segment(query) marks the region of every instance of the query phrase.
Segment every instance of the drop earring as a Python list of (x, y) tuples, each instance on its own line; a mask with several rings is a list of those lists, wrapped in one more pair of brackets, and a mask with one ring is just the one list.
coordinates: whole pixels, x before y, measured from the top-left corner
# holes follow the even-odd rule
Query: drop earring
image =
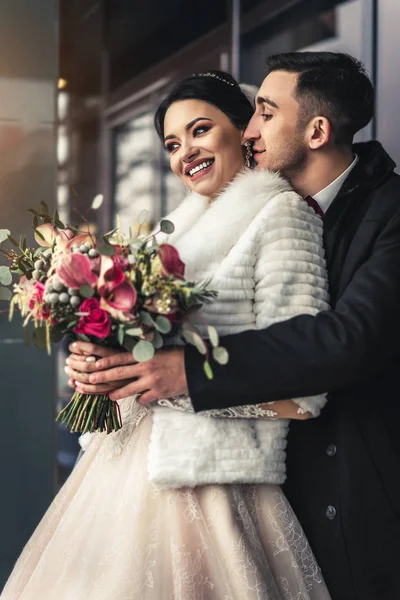
[(250, 142), (246, 142), (244, 145), (245, 155), (245, 165), (247, 168), (251, 168), (252, 166), (252, 146)]

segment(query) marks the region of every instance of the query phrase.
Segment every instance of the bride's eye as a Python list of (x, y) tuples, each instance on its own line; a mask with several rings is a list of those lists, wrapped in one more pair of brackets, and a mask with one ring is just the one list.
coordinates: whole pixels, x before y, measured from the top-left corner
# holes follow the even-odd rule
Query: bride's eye
[(197, 127), (193, 130), (193, 134), (195, 138), (198, 135), (200, 135), (208, 131), (209, 131), (210, 127), (205, 125), (202, 125)]
[(165, 147), (166, 151), (169, 153), (171, 153), (178, 148), (179, 144), (175, 142), (168, 144)]
[(264, 113), (262, 114), (261, 115), (265, 121), (267, 121), (271, 120), (273, 115), (272, 114)]

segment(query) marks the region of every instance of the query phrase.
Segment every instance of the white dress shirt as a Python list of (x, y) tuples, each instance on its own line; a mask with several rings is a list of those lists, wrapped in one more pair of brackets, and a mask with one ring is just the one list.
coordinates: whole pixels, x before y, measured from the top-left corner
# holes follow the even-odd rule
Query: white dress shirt
[(358, 162), (358, 157), (356, 154), (353, 161), (347, 169), (333, 181), (319, 192), (312, 197), (317, 201), (324, 214), (326, 213), (329, 207), (337, 195), (344, 182), (347, 178), (352, 170)]

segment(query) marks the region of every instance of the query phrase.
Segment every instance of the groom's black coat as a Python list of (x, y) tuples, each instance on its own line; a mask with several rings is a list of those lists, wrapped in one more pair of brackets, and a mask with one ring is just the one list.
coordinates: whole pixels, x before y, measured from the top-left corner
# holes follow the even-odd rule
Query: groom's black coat
[(321, 313), (315, 317), (302, 315), (260, 331), (250, 331), (224, 338), (221, 342), (230, 352), (230, 361), (226, 367), (216, 367), (216, 377), (210, 382), (203, 375), (201, 357), (189, 346), (185, 351), (186, 369), (192, 401), (197, 411), (329, 392), (329, 401), (319, 418), (291, 423), (288, 446), (288, 477), (284, 489), (306, 533), (322, 569), (333, 600), (399, 600), (400, 592), (400, 177), (393, 172), (395, 164), (376, 141), (354, 147), (360, 159), (324, 217), (326, 255), (329, 273), (332, 310)]

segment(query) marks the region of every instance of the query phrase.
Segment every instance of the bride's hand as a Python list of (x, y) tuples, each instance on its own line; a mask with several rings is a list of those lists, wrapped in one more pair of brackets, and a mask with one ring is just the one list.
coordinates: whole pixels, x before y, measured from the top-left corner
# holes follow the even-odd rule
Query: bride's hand
[(101, 384), (94, 386), (90, 386), (91, 390), (81, 389), (89, 383), (89, 377), (91, 373), (98, 372), (100, 369), (96, 363), (99, 358), (104, 358), (119, 355), (118, 359), (122, 361), (122, 364), (127, 364), (127, 360), (131, 359), (135, 362), (131, 354), (90, 343), (82, 342), (74, 342), (68, 347), (71, 353), (66, 362), (65, 371), (69, 377), (68, 385), (80, 391), (90, 393), (98, 394), (110, 392), (128, 383), (128, 380), (124, 381), (118, 381)]

